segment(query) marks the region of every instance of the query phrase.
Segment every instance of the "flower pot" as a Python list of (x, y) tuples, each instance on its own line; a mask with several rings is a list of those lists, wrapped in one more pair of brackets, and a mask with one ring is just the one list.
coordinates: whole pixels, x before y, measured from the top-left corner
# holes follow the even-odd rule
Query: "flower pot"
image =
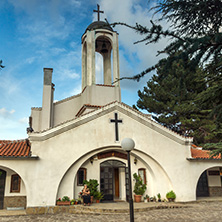
[(141, 199), (142, 195), (134, 195), (134, 201), (137, 202), (141, 202)]
[(100, 203), (100, 200), (96, 200), (96, 203)]
[(71, 202), (69, 201), (57, 201), (56, 205), (57, 204), (59, 206), (63, 206), (70, 205)]

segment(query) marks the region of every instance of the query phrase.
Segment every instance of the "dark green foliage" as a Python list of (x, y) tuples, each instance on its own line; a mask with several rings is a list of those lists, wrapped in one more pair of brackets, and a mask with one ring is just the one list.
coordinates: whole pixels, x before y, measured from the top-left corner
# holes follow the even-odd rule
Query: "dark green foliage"
[(97, 180), (95, 179), (90, 179), (89, 181), (85, 180), (84, 179), (83, 184), (86, 184), (90, 191), (90, 195), (96, 198), (98, 191), (98, 185), (99, 185)]
[(137, 195), (143, 195), (145, 192), (146, 188), (146, 184), (143, 184), (141, 177), (135, 173), (134, 172), (133, 176), (135, 180), (135, 183), (133, 192)]
[(200, 95), (208, 89), (207, 85), (208, 83), (205, 78), (205, 73), (201, 68), (197, 68), (196, 71), (192, 71), (188, 68), (190, 61), (185, 62), (182, 60), (174, 61), (171, 67), (166, 69), (167, 60), (172, 58), (170, 58), (161, 60), (157, 69), (157, 74), (152, 77), (147, 83), (147, 85), (142, 92), (138, 91), (139, 99), (137, 102), (137, 108), (144, 109), (153, 114), (153, 118), (159, 123), (176, 132), (186, 136), (193, 136), (195, 144), (202, 145), (207, 142), (217, 142), (221, 135), (216, 125), (210, 115), (211, 109), (210, 111), (211, 104), (204, 104), (200, 103)]

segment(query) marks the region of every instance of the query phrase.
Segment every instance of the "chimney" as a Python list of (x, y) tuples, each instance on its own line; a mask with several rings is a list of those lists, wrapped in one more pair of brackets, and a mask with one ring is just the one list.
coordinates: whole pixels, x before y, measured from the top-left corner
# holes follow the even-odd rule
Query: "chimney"
[(53, 69), (51, 68), (44, 68), (44, 79), (43, 92), (42, 107), (41, 130), (47, 129), (53, 126), (53, 107), (54, 89), (54, 85), (52, 82), (52, 75)]

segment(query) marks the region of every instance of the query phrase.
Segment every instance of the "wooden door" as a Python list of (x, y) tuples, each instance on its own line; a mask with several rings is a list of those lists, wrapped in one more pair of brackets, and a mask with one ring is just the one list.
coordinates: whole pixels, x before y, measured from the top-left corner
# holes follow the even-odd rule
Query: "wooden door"
[(117, 168), (114, 169), (115, 181), (115, 197), (119, 198), (119, 169)]
[(4, 170), (0, 170), (0, 209), (3, 209), (4, 205), (4, 199), (5, 185), (6, 172)]

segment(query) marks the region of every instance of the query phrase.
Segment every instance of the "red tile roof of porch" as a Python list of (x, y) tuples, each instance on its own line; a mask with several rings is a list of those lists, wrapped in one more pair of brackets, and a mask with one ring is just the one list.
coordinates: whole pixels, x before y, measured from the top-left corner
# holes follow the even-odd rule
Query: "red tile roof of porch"
[(29, 140), (18, 140), (14, 141), (6, 140), (0, 140), (0, 157), (29, 157), (31, 154), (31, 146)]
[[(193, 158), (198, 159), (210, 159), (210, 151), (208, 150), (204, 150), (196, 148), (198, 146), (192, 145), (191, 150), (191, 154)], [(221, 155), (216, 156), (212, 157), (214, 159), (221, 159)]]

